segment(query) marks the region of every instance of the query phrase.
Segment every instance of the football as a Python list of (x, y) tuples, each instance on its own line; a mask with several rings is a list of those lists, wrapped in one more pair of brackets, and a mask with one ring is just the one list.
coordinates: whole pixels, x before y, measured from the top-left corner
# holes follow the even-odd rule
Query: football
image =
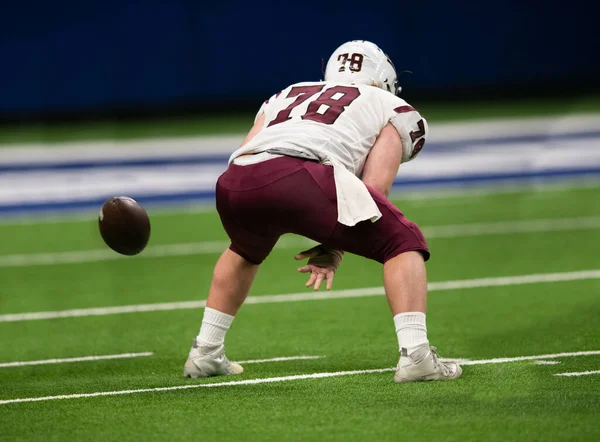
[(122, 196), (108, 199), (103, 205), (100, 211), (98, 220), (99, 230), (104, 242), (113, 250), (121, 254), (130, 256), (139, 254), (147, 246), (150, 236), (150, 221), (146, 210), (132, 198)]

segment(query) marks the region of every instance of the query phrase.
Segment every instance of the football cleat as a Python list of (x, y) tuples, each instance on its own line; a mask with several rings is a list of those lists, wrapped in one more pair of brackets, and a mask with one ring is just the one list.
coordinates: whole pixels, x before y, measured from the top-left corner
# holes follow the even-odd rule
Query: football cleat
[(237, 363), (229, 361), (225, 354), (224, 348), (223, 344), (212, 346), (199, 346), (197, 340), (195, 340), (191, 348), (186, 362), (184, 366), (184, 377), (191, 378), (198, 378), (214, 376), (231, 375), (235, 375), (243, 373), (243, 367)]
[(453, 380), (459, 378), (462, 373), (462, 369), (457, 363), (451, 362), (441, 362), (438, 355), (435, 347), (430, 347), (427, 343), (418, 347), (409, 354), (405, 348), (402, 348), (401, 355), (395, 375), (394, 382), (409, 382), (439, 380)]

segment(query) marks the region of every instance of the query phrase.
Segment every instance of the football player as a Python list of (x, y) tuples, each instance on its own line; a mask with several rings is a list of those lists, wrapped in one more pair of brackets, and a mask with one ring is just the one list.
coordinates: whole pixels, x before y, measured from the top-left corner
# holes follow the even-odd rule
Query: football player
[(254, 124), (239, 149), (232, 153), (227, 171), (219, 178), (216, 188), (216, 204), (222, 223), (232, 243), (216, 263), (201, 327), (184, 367), (184, 376), (192, 378), (243, 373), (243, 368), (225, 357), (224, 338), (240, 306), (244, 302), (260, 264), (267, 257), (282, 234), (295, 233), (316, 241), (321, 244), (294, 257), (298, 260), (309, 259), (298, 271), (310, 274), (306, 285), (318, 290), (324, 280), (329, 291), (345, 251), (381, 262), (383, 266), (383, 280), (399, 343), (400, 358), (395, 375), (395, 382), (456, 379), (463, 373), (459, 364), (442, 362), (427, 339), (426, 318), (427, 281), (425, 263), (431, 255), (419, 226), (408, 220), (387, 198), (401, 163), (413, 160), (423, 148), (428, 132), (427, 122), (415, 109), (398, 96), (399, 90), (395, 68), (387, 55), (375, 44), (365, 41), (350, 41), (337, 48), (327, 63), (324, 81), (293, 84), (266, 101), (258, 112)]

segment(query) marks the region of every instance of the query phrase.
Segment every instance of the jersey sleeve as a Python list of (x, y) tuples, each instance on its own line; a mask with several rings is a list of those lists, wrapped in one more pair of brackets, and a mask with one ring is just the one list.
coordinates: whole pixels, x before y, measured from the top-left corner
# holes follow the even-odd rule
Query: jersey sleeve
[(390, 121), (397, 130), (401, 137), (403, 153), (402, 154), (402, 163), (410, 161), (418, 155), (424, 146), (428, 133), (428, 125), (426, 120), (420, 115), (418, 111), (408, 104), (404, 104), (394, 108), (394, 114), (391, 118)]
[(266, 117), (269, 106), (278, 98), (281, 93), (282, 92), (277, 92), (279, 93), (275, 94), (265, 101), (259, 109), (255, 117), (254, 122), (254, 124), (263, 113), (264, 113)]

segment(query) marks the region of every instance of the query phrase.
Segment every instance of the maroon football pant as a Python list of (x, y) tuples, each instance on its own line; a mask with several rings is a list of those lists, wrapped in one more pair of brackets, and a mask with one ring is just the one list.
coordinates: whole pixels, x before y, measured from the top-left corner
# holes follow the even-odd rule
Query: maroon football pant
[(425, 260), (429, 259), (429, 251), (423, 235), (418, 226), (405, 218), (403, 214), (380, 193), (369, 187), (370, 192), (383, 216), (377, 222), (365, 221), (351, 227), (338, 223), (336, 191), (332, 167), (311, 161), (285, 156), (250, 165), (243, 166), (231, 164), (225, 173), (220, 176), (216, 188), (216, 205), (223, 225), (231, 241), (230, 249), (252, 263), (259, 264), (267, 257), (282, 234), (292, 233), (304, 236), (331, 248), (338, 249), (384, 263), (395, 256), (408, 251), (419, 251)]

